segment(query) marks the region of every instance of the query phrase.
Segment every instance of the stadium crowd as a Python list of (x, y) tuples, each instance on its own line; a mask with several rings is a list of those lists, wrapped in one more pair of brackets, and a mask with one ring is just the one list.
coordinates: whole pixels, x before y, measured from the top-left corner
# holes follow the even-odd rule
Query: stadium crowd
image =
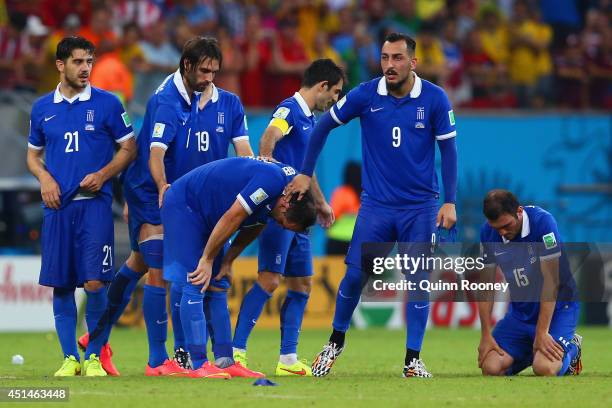
[(456, 106), (474, 108), (535, 108), (612, 109), (612, 0), (217, 0), (29, 0), (0, 0), (0, 91), (12, 90), (40, 94), (56, 88), (55, 50), (58, 40), (67, 35), (81, 35), (95, 43), (97, 59), (91, 79), (92, 85), (116, 92), (124, 102), (143, 109), (150, 95), (167, 75), (176, 70), (182, 45), (194, 35), (212, 35), (219, 39), (223, 52), (223, 68), (216, 80), (217, 85), (239, 95), (246, 107), (272, 107), (299, 88), (301, 76), (307, 65), (316, 58), (328, 57), (345, 68), (348, 76), (346, 90), (380, 74), (379, 55), (381, 39), (390, 31), (405, 32), (417, 38), (418, 74), (443, 86)]

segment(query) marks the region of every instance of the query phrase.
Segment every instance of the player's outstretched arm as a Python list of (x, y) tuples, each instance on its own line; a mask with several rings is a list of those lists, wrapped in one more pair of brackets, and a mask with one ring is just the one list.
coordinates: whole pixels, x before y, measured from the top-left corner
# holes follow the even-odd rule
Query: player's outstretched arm
[[(274, 149), (276, 144), (284, 135), (281, 129), (275, 125), (269, 125), (265, 130), (260, 141), (259, 148), (259, 152), (260, 156), (268, 157), (272, 157)], [(283, 120), (284, 123), (288, 123), (287, 122)]]
[(317, 178), (314, 173), (311, 182), (311, 189), (315, 203), (317, 211), (317, 216), (319, 224), (324, 228), (328, 228), (335, 222), (334, 214), (333, 210), (326, 200), (324, 195), (320, 188)]
[(43, 149), (33, 149), (29, 148), (27, 152), (27, 165), (30, 172), (39, 180), (41, 187), (41, 196), (43, 201), (48, 208), (59, 209), (61, 204), (61, 192), (59, 186), (55, 180), (46, 169), (42, 160)]
[(111, 161), (104, 167), (97, 172), (86, 175), (80, 183), (80, 187), (92, 192), (96, 192), (100, 190), (106, 181), (113, 177), (122, 171), (136, 158), (137, 150), (136, 142), (134, 137), (131, 137), (119, 143), (119, 149)]
[(225, 276), (231, 277), (232, 270), (231, 268), (234, 261), (244, 250), (247, 246), (255, 240), (266, 226), (259, 224), (249, 227), (241, 228), (222, 260), (221, 269), (215, 280), (219, 281)]
[(237, 156), (244, 157), (250, 156), (254, 156), (254, 153), (251, 147), (250, 143), (248, 139), (243, 139), (241, 140), (235, 141), (233, 144)]
[[(491, 333), (491, 317), (494, 300), (494, 292), (489, 290), (479, 292), (478, 305), (481, 327), (481, 338), (478, 350), (478, 367), (482, 368), (487, 355), (492, 351), (496, 352), (501, 356), (505, 355), (503, 351), (496, 342)], [(480, 282), (485, 283), (494, 282), (495, 280), (496, 264), (488, 265), (480, 272)]]
[(540, 265), (543, 278), (543, 282), (540, 300), (540, 306), (533, 349), (534, 355), (538, 350), (548, 359), (552, 362), (562, 360), (564, 353), (562, 346), (556, 342), (549, 333), (550, 325), (555, 310), (559, 280), (559, 258), (553, 258), (551, 259), (541, 260)]
[(192, 284), (197, 285), (204, 285), (202, 292), (206, 291), (210, 278), (211, 268), (215, 258), (219, 253), (221, 249), (229, 239), (239, 228), (242, 222), (248, 217), (248, 213), (237, 199), (230, 208), (224, 214), (219, 220), (215, 226), (207, 242), (205, 247), (197, 269), (188, 275)]

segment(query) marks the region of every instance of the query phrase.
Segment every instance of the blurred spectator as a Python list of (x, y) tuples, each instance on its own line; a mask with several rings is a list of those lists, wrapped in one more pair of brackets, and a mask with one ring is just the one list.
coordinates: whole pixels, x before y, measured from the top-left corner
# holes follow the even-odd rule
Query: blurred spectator
[(587, 65), (585, 55), (580, 42), (576, 35), (569, 35), (566, 40), (566, 45), (558, 54), (555, 62), (557, 73), (557, 88), (563, 96), (559, 100), (559, 104), (563, 107), (571, 109), (579, 109), (586, 108), (588, 104), (588, 88)]
[(307, 50), (309, 60), (313, 61), (317, 59), (323, 59), (327, 58), (332, 60), (336, 64), (346, 71), (346, 67), (344, 62), (340, 55), (336, 52), (329, 42), (328, 35), (325, 31), (319, 31), (316, 36), (314, 42), (313, 47)]
[(37, 92), (37, 87), (41, 80), (45, 66), (46, 42), (48, 36), (51, 31), (44, 25), (39, 17), (35, 15), (31, 15), (27, 18), (26, 31), (28, 38), (28, 45), (30, 52), (24, 55), (24, 72), (27, 89), (33, 92)]
[(442, 19), (446, 14), (446, 0), (416, 0), (416, 9), (417, 15), (420, 20), (432, 22), (438, 20)]
[(273, 85), (271, 91), (265, 93), (270, 99), (266, 101), (268, 105), (272, 105), (292, 95), (296, 89), (300, 89), (302, 75), (309, 63), (304, 46), (297, 32), (297, 21), (293, 18), (288, 18), (279, 22), (279, 29), (277, 34), (273, 37), (272, 44), (272, 57), (269, 70), (273, 75)]
[(507, 64), (509, 59), (509, 42), (507, 29), (502, 22), (498, 10), (490, 6), (483, 9), (480, 19), (480, 38), (484, 51), (494, 63), (500, 66)]
[(168, 35), (166, 22), (162, 20), (158, 23), (151, 26), (146, 30), (146, 39), (139, 44), (143, 52), (145, 62), (143, 65), (142, 74), (138, 76), (136, 94), (136, 99), (139, 104), (145, 104), (148, 99), (155, 90), (169, 74), (177, 69), (180, 58), (180, 54), (172, 44)]
[[(220, 19), (221, 24), (228, 30), (229, 34), (232, 38), (243, 35), (246, 17), (246, 11), (241, 1), (235, 0), (218, 0)], [(224, 55), (224, 61), (225, 59), (225, 53)]]
[(157, 23), (161, 17), (161, 10), (152, 0), (111, 0), (113, 19), (113, 24), (120, 29), (130, 23), (134, 23), (142, 29), (146, 28), (153, 24)]
[(15, 89), (26, 86), (26, 80), (24, 72), (24, 64), (26, 59), (31, 51), (30, 48), (28, 36), (25, 30), (27, 22), (27, 16), (21, 13), (16, 12), (9, 14), (9, 21), (7, 26), (0, 28), (0, 89)]
[(577, 5), (575, 0), (539, 0), (540, 9), (543, 21), (551, 26), (554, 33), (553, 48), (557, 49), (566, 45), (566, 39), (569, 34), (574, 33), (579, 29), (581, 20)]
[(369, 19), (368, 24), (369, 28), (368, 29), (371, 37), (376, 44), (381, 45), (384, 39), (384, 32), (388, 24), (386, 17), (388, 11), (387, 6), (387, 0), (366, 0), (365, 5), (366, 12)]
[[(550, 56), (548, 50), (552, 37), (552, 31), (548, 25), (539, 23), (529, 15), (528, 3), (524, 0), (517, 0), (514, 5), (512, 22), (509, 33), (511, 53), (509, 68), (510, 78), (516, 90), (518, 106), (524, 108), (535, 106), (542, 107), (545, 99), (545, 95), (538, 95), (536, 84), (549, 81), (551, 70)], [(547, 94), (546, 89), (542, 91)]]
[(91, 41), (96, 47), (102, 41), (113, 42), (117, 42), (117, 38), (112, 29), (112, 13), (107, 7), (102, 6), (92, 10), (91, 20), (90, 24), (84, 27), (80, 30), (79, 35)]
[(610, 109), (612, 101), (612, 30), (610, 26), (609, 16), (596, 9), (590, 9), (586, 15), (586, 25), (581, 37), (582, 46), (585, 51), (587, 61), (589, 80), (589, 102), (591, 107)]
[(298, 30), (299, 35), (303, 42), (306, 49), (312, 49), (318, 32), (320, 31), (319, 23), (321, 15), (323, 11), (318, 0), (298, 0), (296, 3), (300, 5), (297, 10)]
[(121, 61), (126, 65), (131, 72), (141, 72), (145, 70), (146, 60), (140, 42), (142, 40), (142, 36), (140, 28), (135, 22), (127, 23), (123, 28), (123, 33), (120, 45), (119, 53)]
[(475, 28), (476, 24), (477, 5), (475, 0), (451, 0), (451, 13), (457, 21), (457, 37), (459, 41), (463, 41), (471, 31)]
[(267, 77), (267, 67), (271, 60), (271, 50), (269, 42), (272, 33), (263, 29), (260, 16), (258, 12), (254, 11), (248, 15), (245, 26), (245, 35), (239, 42), (239, 46), (245, 60), (244, 69), (241, 76), (241, 89), (245, 91), (241, 96), (242, 101), (245, 106), (254, 106), (258, 107), (265, 106), (265, 100), (264, 95), (266, 91), (265, 85)]
[(355, 48), (357, 56), (357, 66), (355, 78), (358, 84), (369, 80), (374, 76), (379, 75), (380, 71), (380, 52), (381, 46), (375, 42), (367, 30), (367, 26), (365, 21), (361, 21), (355, 25), (354, 30)]
[(361, 165), (356, 162), (348, 162), (344, 169), (343, 184), (335, 189), (332, 194), (330, 201), (330, 206), (332, 207), (336, 221), (328, 230), (327, 235), (326, 253), (329, 255), (345, 255), (348, 251), (360, 205), (361, 183)]
[(117, 51), (117, 41), (101, 40), (96, 49), (96, 59), (92, 70), (90, 79), (91, 85), (105, 90), (111, 92), (117, 96), (125, 106), (131, 99), (133, 95), (133, 80), (132, 75), (126, 66), (121, 60)]
[(64, 26), (67, 16), (74, 15), (78, 18), (82, 25), (88, 25), (90, 20), (92, 11), (92, 0), (86, 0), (64, 1), (50, 0), (42, 0), (40, 7), (40, 11), (43, 24), (49, 27), (56, 29), (62, 28)]
[(457, 21), (454, 19), (447, 19), (443, 26), (441, 43), (448, 73), (444, 87), (454, 107), (459, 106), (471, 98), (471, 91), (468, 81), (464, 80), (463, 54), (458, 37), (458, 32)]
[(173, 25), (185, 23), (189, 26), (194, 33), (198, 35), (204, 35), (214, 32), (217, 25), (217, 13), (213, 0), (174, 0), (174, 7), (171, 8), (169, 14), (170, 19), (174, 20)]
[(415, 37), (419, 30), (421, 22), (416, 12), (416, 0), (391, 0), (392, 7), (391, 8), (393, 11), (390, 16), (388, 24), (395, 31), (404, 33)]
[(235, 45), (227, 29), (220, 27), (217, 32), (217, 37), (223, 57), (223, 65), (221, 70), (216, 76), (214, 81), (216, 86), (240, 96), (241, 95), (240, 78), (240, 74), (244, 66), (244, 59), (242, 54), (238, 48)]
[(417, 59), (417, 71), (420, 76), (439, 85), (443, 85), (445, 81), (447, 74), (446, 60), (444, 54), (441, 42), (435, 36), (434, 26), (428, 23), (422, 25), (421, 30), (417, 39), (417, 45), (415, 55)]

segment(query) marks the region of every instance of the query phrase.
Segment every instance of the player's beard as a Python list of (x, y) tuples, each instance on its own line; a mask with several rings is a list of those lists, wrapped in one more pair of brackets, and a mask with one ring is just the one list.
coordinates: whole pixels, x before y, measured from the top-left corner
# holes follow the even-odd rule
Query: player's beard
[(69, 86), (70, 87), (77, 90), (82, 90), (86, 88), (89, 83), (89, 76), (87, 77), (87, 81), (83, 84), (81, 83), (80, 78), (78, 74), (74, 76), (66, 74), (64, 77), (65, 81)]
[(402, 87), (410, 77), (410, 71), (406, 76), (406, 77), (401, 80), (397, 82), (392, 83), (387, 80), (386, 78), (386, 83), (387, 89), (392, 91), (396, 91), (402, 88)]

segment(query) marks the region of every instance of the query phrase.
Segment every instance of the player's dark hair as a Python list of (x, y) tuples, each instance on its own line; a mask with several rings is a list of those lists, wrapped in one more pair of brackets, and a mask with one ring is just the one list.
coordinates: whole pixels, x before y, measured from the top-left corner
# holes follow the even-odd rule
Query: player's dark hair
[(416, 41), (412, 38), (406, 34), (393, 32), (386, 36), (384, 41), (387, 42), (394, 43), (399, 41), (403, 41), (407, 44), (408, 52), (414, 55), (416, 48)]
[(303, 87), (310, 88), (321, 82), (326, 81), (328, 82), (328, 89), (337, 84), (342, 80), (345, 81), (345, 76), (343, 70), (330, 59), (318, 59), (311, 63), (307, 68), (304, 73), (301, 85)]
[(296, 193), (292, 196), (289, 202), (289, 207), (286, 212), (285, 215), (288, 221), (298, 225), (304, 230), (315, 224), (317, 215), (314, 200), (312, 194), (309, 189), (303, 196), (301, 200), (298, 201), (298, 194)]
[(56, 53), (56, 59), (64, 62), (71, 56), (73, 51), (77, 49), (81, 49), (86, 51), (90, 54), (93, 55), (95, 51), (95, 47), (92, 42), (82, 37), (70, 36), (62, 39), (57, 46)]
[(189, 62), (189, 63), (193, 69), (199, 65), (203, 60), (208, 59), (218, 60), (220, 68), (222, 64), (222, 53), (217, 39), (210, 37), (197, 36), (192, 38), (185, 43), (183, 48), (179, 66), (181, 75), (184, 75), (185, 71), (185, 62)]
[(511, 191), (500, 189), (495, 189), (487, 193), (483, 203), (483, 212), (487, 219), (494, 221), (504, 214), (509, 214), (516, 217), (517, 212), (520, 205), (516, 196)]

